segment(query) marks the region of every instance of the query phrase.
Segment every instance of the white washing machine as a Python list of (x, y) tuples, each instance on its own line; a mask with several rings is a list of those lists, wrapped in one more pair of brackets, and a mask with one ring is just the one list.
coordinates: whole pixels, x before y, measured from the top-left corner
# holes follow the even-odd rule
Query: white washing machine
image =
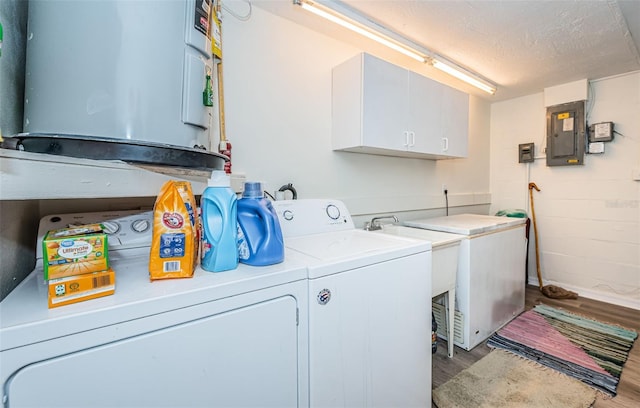
[(407, 226), (462, 235), (461, 239), (456, 282), (456, 301), (457, 307), (456, 326), (462, 330), (461, 341), (454, 337), (454, 343), (468, 351), (485, 340), (495, 331), (524, 311), (525, 293), (525, 282), (523, 270), (525, 266), (526, 250), (525, 218), (520, 218), (491, 216), (472, 214), (455, 215), (403, 222)]
[(303, 200), (277, 201), (273, 203), (279, 218), (287, 248), (314, 259), (308, 266), (309, 288), (309, 399), (311, 407), (424, 407), (431, 405), (431, 276), (425, 265), (431, 265), (431, 246), (430, 242), (357, 230), (346, 207), (339, 200)]
[(41, 221), (39, 234), (40, 240), (46, 230), (63, 227), (70, 223), (85, 223), (116, 216), (121, 218), (108, 224), (111, 264), (116, 273), (116, 289), (113, 295), (48, 310), (46, 287), (43, 283), (41, 251), (34, 271), (0, 303), (0, 382), (3, 388), (2, 406), (14, 408), (39, 406), (56, 407), (162, 407), (212, 406), (223, 407), (292, 407), (308, 405), (307, 274), (305, 257), (287, 249), (285, 262), (267, 267), (239, 266), (236, 270), (219, 273), (206, 272), (198, 268), (192, 278), (149, 282), (148, 271), (151, 213), (135, 215), (110, 213), (106, 215), (87, 214), (50, 216)]

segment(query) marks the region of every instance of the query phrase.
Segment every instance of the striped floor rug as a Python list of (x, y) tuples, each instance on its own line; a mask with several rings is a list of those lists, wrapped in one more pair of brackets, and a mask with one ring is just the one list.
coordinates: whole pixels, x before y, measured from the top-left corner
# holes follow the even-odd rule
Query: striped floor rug
[(487, 343), (489, 347), (506, 350), (568, 375), (610, 395), (615, 396), (621, 372), (630, 350), (638, 334), (632, 331), (593, 320), (545, 305), (536, 305), (534, 309), (524, 312), (488, 339)]

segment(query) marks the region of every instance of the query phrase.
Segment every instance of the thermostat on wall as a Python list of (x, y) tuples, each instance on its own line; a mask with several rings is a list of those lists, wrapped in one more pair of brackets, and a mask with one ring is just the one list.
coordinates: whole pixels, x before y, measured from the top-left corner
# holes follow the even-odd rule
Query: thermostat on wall
[(614, 126), (613, 122), (602, 122), (600, 123), (592, 124), (589, 128), (589, 142), (607, 142), (613, 140)]

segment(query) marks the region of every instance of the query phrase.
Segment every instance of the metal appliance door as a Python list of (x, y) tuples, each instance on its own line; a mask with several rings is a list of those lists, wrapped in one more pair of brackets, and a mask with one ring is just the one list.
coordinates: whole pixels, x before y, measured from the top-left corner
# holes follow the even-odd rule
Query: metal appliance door
[(456, 301), (459, 310), (464, 316), (463, 335), (464, 343), (457, 345), (469, 351), (482, 342), (497, 330), (524, 310), (524, 295), (525, 287), (523, 270), (526, 256), (526, 240), (524, 232), (524, 225), (481, 235), (461, 241), (456, 291)]
[(431, 400), (431, 346), (430, 342), (431, 318), (431, 277), (424, 265), (431, 265), (431, 251), (421, 253), (309, 280), (310, 407), (427, 407)]
[[(134, 321), (136, 327), (152, 327), (159, 322), (167, 326), (116, 341), (98, 330), (61, 339), (25, 347), (19, 355), (3, 353), (3, 365), (49, 349), (76, 344), (77, 350), (68, 354), (61, 352), (58, 356), (18, 367), (5, 385), (5, 405), (13, 407), (42, 406), (54, 407), (177, 406), (271, 407), (295, 407), (298, 402), (299, 356), (297, 317), (297, 299), (287, 294), (269, 300), (257, 301), (255, 293), (238, 297), (246, 297), (244, 306), (215, 314), (216, 302), (211, 302)], [(109, 330), (115, 337), (120, 330), (126, 331), (131, 322), (124, 322)], [(85, 348), (78, 338), (92, 337), (92, 343), (101, 345)], [(204, 312), (210, 315), (199, 317)]]

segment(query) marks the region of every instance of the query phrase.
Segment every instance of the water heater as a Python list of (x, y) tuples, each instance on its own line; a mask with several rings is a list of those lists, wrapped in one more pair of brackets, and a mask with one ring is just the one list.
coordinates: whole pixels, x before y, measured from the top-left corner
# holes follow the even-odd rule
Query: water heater
[(27, 45), (24, 132), (31, 133), (66, 134), (93, 138), (113, 138), (167, 144), (192, 148), (196, 146), (210, 149), (209, 132), (211, 109), (203, 104), (203, 95), (207, 75), (212, 69), (210, 25), (211, 0), (148, 0), (125, 1), (118, 0), (60, 1), (31, 0), (29, 5)]

